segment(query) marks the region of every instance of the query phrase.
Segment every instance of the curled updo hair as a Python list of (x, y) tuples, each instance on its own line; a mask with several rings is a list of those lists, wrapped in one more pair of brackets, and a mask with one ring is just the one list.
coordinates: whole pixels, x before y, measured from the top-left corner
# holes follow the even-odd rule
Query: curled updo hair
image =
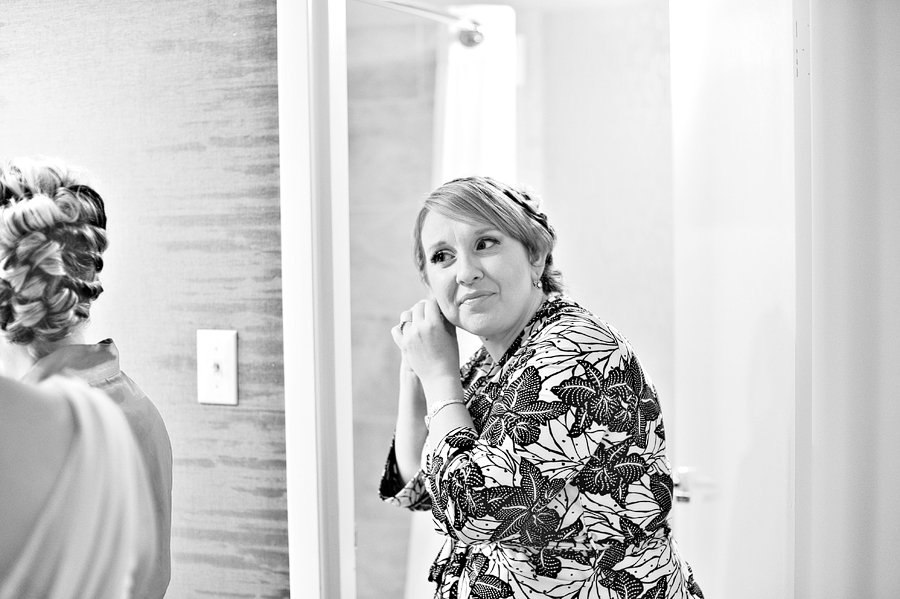
[(543, 293), (562, 292), (564, 288), (560, 271), (554, 268), (552, 254), (556, 241), (555, 231), (548, 223), (546, 215), (540, 211), (540, 198), (522, 189), (517, 189), (490, 178), (474, 176), (453, 180), (440, 186), (426, 198), (416, 220), (413, 233), (414, 239), (414, 260), (421, 276), (425, 279), (427, 262), (421, 238), (422, 228), (427, 214), (432, 211), (454, 220), (492, 225), (523, 244), (533, 264), (545, 255), (544, 269), (540, 278)]
[(70, 335), (73, 329), (88, 319), (91, 304), (103, 291), (97, 275), (103, 268), (102, 254), (107, 247), (105, 206), (102, 199), (93, 189), (81, 182), (82, 174), (58, 160), (46, 158), (18, 158), (0, 164), (0, 328), (11, 342), (28, 346), (33, 357), (41, 357), (51, 352), (55, 343)]

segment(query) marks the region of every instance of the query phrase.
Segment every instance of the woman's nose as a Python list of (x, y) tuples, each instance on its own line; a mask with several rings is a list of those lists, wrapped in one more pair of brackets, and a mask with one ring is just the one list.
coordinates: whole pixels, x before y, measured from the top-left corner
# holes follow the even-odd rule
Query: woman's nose
[(469, 285), (481, 278), (483, 274), (479, 260), (472, 256), (460, 255), (457, 260), (457, 264), (456, 279), (458, 284)]

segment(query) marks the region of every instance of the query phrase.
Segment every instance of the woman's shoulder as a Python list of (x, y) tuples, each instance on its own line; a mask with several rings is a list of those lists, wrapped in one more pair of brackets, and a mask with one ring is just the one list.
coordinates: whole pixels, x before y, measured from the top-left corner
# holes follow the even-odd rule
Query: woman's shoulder
[(4, 542), (0, 552), (0, 578), (15, 556), (15, 549), (23, 543), (64, 466), (76, 429), (76, 422), (70, 406), (64, 397), (53, 391), (23, 384), (0, 376), (0, 454), (3, 458), (0, 468), (0, 502), (4, 507), (0, 512), (0, 529), (4, 530)]
[[(76, 427), (74, 415), (65, 397), (56, 390), (22, 383), (5, 377), (0, 377), (0, 441), (0, 455), (9, 456), (9, 451), (38, 454), (49, 461), (61, 463), (65, 456)], [(6, 474), (10, 469), (2, 468), (0, 475)]]
[(550, 355), (556, 361), (565, 359), (595, 361), (602, 358), (606, 363), (616, 364), (627, 360), (633, 352), (625, 338), (610, 324), (565, 295), (557, 295), (548, 299), (536, 315), (536, 329), (527, 343), (528, 349), (533, 350), (533, 356), (547, 359)]
[(566, 295), (557, 295), (548, 299), (535, 316), (539, 322), (535, 338), (570, 337), (574, 334), (579, 335), (586, 335), (600, 339), (605, 343), (612, 341), (617, 343), (628, 344), (625, 339), (616, 328)]
[[(142, 589), (148, 578), (156, 537), (152, 498), (144, 463), (124, 415), (108, 396), (73, 377), (53, 376), (35, 386), (16, 386), (0, 380), (0, 395), (21, 393), (55, 408), (62, 405), (69, 418), (55, 427), (73, 431), (65, 444), (62, 460), (51, 460), (43, 448), (22, 447), (19, 455), (43, 471), (49, 483), (41, 489), (33, 489), (33, 471), (21, 476), (27, 464), (15, 464), (6, 480), (0, 482), (0, 496), (4, 495), (3, 483), (12, 482), (12, 494), (31, 497), (29, 505), (5, 506), (0, 516), (10, 515), (19, 535), (4, 539), (4, 547), (0, 552), (0, 566), (13, 567), (8, 578), (0, 577), (11, 596), (21, 596), (21, 588), (32, 588), (32, 581), (54, 580), (63, 569), (72, 574), (72, 580), (98, 580), (96, 573), (102, 573), (103, 587), (94, 589), (104, 597), (131, 581), (136, 589)], [(76, 547), (102, 547), (111, 548), (104, 552), (86, 551), (91, 559), (72, 559)], [(0, 521), (0, 526), (6, 534), (5, 522)], [(84, 523), (105, 523), (104, 527)], [(46, 595), (39, 586), (37, 594)], [(45, 441), (53, 435), (45, 433)]]

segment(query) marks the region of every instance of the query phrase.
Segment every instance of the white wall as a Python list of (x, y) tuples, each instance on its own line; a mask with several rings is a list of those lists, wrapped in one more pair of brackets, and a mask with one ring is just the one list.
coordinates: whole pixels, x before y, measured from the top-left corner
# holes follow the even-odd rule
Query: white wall
[(667, 423), (672, 416), (673, 361), (672, 158), (669, 76), (668, 9), (666, 0), (638, 0), (626, 2), (598, 2), (588, 7), (554, 7), (541, 12), (522, 8), (518, 14), (519, 27), (525, 39), (526, 81), (521, 97), (519, 180), (536, 187), (560, 239), (554, 257), (572, 297), (619, 330), (633, 345), (660, 394)]
[(900, 471), (896, 458), (900, 450), (900, 289), (900, 61), (900, 4), (893, 0), (812, 1), (813, 266), (813, 492), (811, 598), (845, 597), (890, 598), (900, 596), (900, 516), (897, 511)]
[(774, 0), (740, 3), (729, 0), (674, 0), (670, 3), (674, 155), (675, 387), (676, 416), (672, 434), (678, 436), (680, 464), (695, 467), (713, 486), (693, 499), (675, 532), (706, 596), (734, 599), (791, 597), (792, 576), (791, 465), (794, 369), (794, 225), (792, 25), (791, 4)]
[[(172, 576), (169, 597), (184, 598), (254, 594), (281, 596), (288, 590), (288, 534), (286, 490), (279, 187), (279, 138), (276, 48), (276, 1), (215, 6), (204, 0), (110, 3), (76, 0), (63, 3), (5, 0), (0, 13), (0, 158), (32, 154), (56, 155), (90, 170), (107, 205), (110, 243), (101, 277), (105, 290), (94, 306), (87, 338), (94, 342), (111, 335), (121, 352), (121, 365), (156, 404), (168, 428), (173, 450)], [(196, 330), (202, 328), (238, 330), (239, 405), (234, 407), (199, 405), (196, 396)]]

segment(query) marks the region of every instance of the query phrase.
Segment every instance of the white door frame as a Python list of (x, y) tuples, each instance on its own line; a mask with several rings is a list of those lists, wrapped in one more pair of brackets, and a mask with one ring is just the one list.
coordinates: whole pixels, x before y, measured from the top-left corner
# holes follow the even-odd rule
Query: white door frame
[[(290, 584), (292, 597), (356, 599), (351, 376), (348, 151), (346, 64), (346, 0), (277, 0), (279, 121), (280, 141), (285, 413)], [(811, 228), (809, 79), (798, 73), (795, 89), (796, 335), (795, 362), (795, 433), (792, 478), (794, 496), (791, 555), (795, 578), (787, 584), (798, 598), (808, 595), (810, 524), (807, 518), (811, 501), (811, 385)], [(809, 22), (809, 0), (793, 0), (797, 31), (795, 42), (801, 65), (810, 35), (801, 25)]]
[(813, 210), (812, 187), (812, 119), (810, 65), (811, 37), (811, 13), (810, 0), (793, 0), (794, 32), (794, 144), (795, 268), (795, 360), (793, 465), (791, 473), (793, 489), (793, 543), (790, 554), (793, 560), (793, 598), (805, 599), (811, 596), (812, 512), (812, 475), (813, 453), (812, 439), (813, 337)]
[(355, 599), (355, 568), (352, 413), (350, 345), (349, 218), (345, 0), (277, 0), (283, 313), (286, 461), (290, 585), (292, 597)]

